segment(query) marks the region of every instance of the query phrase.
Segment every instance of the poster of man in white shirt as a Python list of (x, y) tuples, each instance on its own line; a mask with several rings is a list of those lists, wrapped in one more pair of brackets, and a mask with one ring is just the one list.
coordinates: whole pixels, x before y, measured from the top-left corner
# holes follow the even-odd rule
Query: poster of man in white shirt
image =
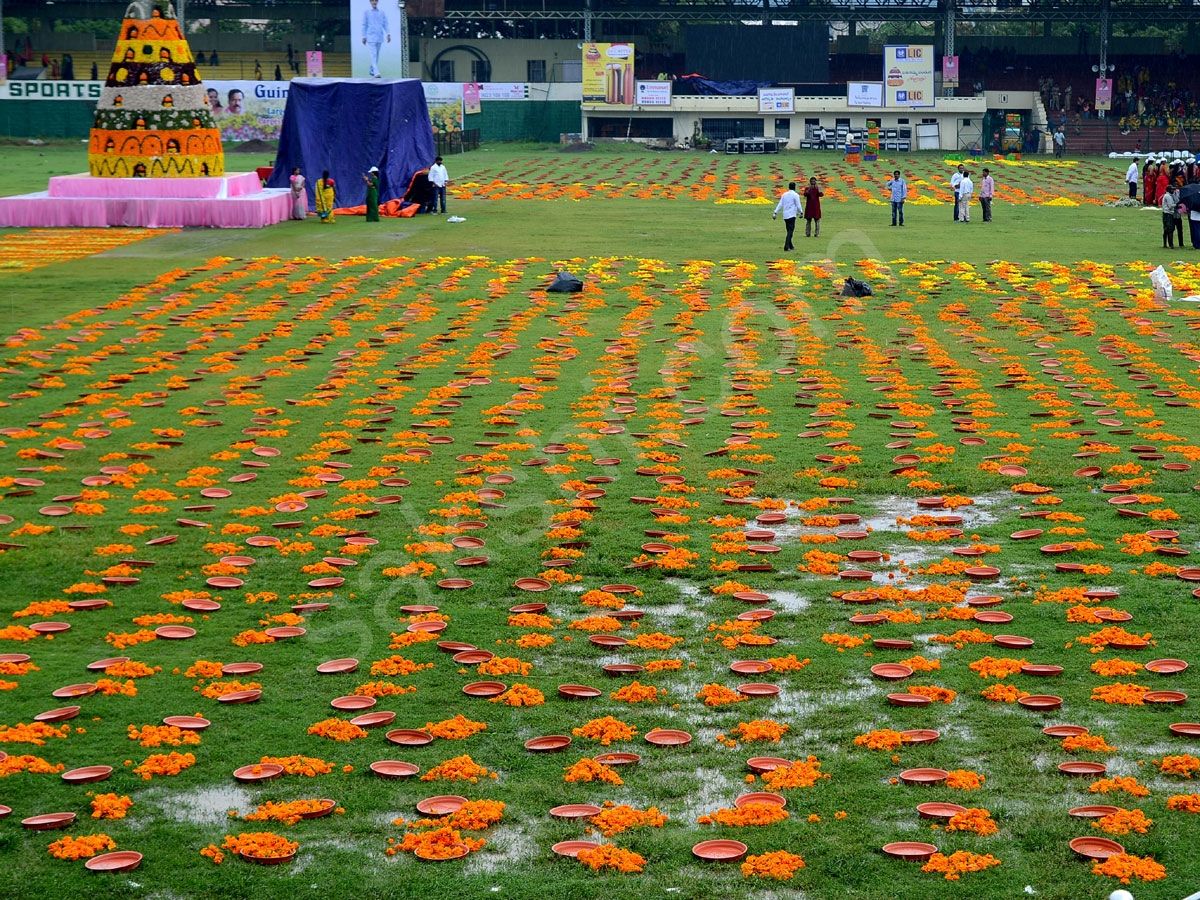
[(397, 0), (350, 0), (351, 34), (351, 65), (353, 78), (402, 78), (402, 61), (400, 57), (399, 24), (399, 11)]

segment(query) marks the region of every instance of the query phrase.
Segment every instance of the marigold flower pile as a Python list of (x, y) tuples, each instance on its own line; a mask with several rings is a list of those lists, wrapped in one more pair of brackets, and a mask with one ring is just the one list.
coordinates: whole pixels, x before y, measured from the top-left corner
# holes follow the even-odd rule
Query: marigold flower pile
[(790, 880), (797, 871), (806, 865), (803, 859), (798, 855), (785, 851), (774, 851), (763, 854), (747, 856), (741, 865), (741, 870), (744, 877), (752, 877), (772, 879), (782, 881)]

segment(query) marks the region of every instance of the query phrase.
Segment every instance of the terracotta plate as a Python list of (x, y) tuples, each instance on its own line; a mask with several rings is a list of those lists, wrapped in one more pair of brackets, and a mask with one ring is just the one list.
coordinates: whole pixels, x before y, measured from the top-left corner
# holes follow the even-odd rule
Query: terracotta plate
[(1073, 808), (1068, 811), (1069, 815), (1080, 818), (1101, 818), (1115, 813), (1119, 811), (1121, 807), (1105, 805), (1088, 805)]
[(602, 692), (596, 688), (584, 685), (576, 684), (566, 684), (558, 686), (558, 694), (565, 699), (577, 700), (592, 699), (600, 696)]
[(187, 731), (201, 731), (206, 729), (211, 725), (210, 721), (202, 717), (201, 716), (170, 716), (166, 717), (162, 720), (165, 725), (178, 728)]
[(554, 853), (560, 856), (571, 858), (575, 858), (581, 850), (595, 850), (599, 845), (594, 842), (582, 840), (569, 840), (556, 843), (551, 848)]
[(1076, 838), (1070, 841), (1069, 847), (1077, 854), (1086, 858), (1102, 861), (1115, 854), (1124, 853), (1124, 846), (1117, 842), (1109, 839), (1088, 836)]
[(113, 767), (105, 765), (97, 765), (78, 768), (63, 772), (61, 776), (63, 781), (69, 784), (84, 784), (106, 780), (112, 775)]
[(350, 720), (352, 724), (364, 729), (379, 727), (391, 724), (394, 720), (396, 715), (394, 711), (375, 711), (354, 717)]
[(626, 765), (631, 765), (640, 762), (641, 757), (639, 754), (627, 752), (611, 752), (594, 756), (595, 761), (603, 765), (614, 767)]
[(1107, 766), (1103, 763), (1083, 761), (1071, 761), (1062, 763), (1057, 766), (1058, 770), (1065, 775), (1080, 777), (1097, 777), (1107, 772)]
[(1058, 739), (1082, 735), (1090, 732), (1087, 727), (1072, 725), (1057, 725), (1043, 728), (1042, 733), (1047, 736)]
[(786, 806), (787, 800), (780, 794), (768, 792), (752, 792), (740, 796), (734, 800), (734, 805), (736, 809), (751, 804), (757, 804), (773, 806), (781, 808)]
[(1167, 658), (1152, 661), (1145, 664), (1146, 669), (1161, 675), (1169, 675), (1176, 674), (1183, 671), (1188, 668), (1188, 664), (1185, 660), (1177, 659)]
[(316, 671), (321, 674), (340, 674), (356, 671), (359, 665), (359, 660), (352, 658), (341, 658), (327, 661), (317, 666)]
[(1037, 711), (1046, 711), (1056, 709), (1062, 706), (1063, 698), (1052, 695), (1032, 695), (1019, 698), (1017, 702), (1025, 708)]
[(544, 579), (531, 577), (517, 579), (515, 585), (518, 589), (527, 591), (536, 592), (544, 591), (550, 589), (551, 584)]
[(716, 862), (735, 862), (743, 858), (748, 850), (747, 845), (738, 841), (723, 839), (703, 841), (693, 846), (692, 851), (697, 858), (707, 861)]
[(903, 707), (919, 707), (928, 706), (932, 702), (931, 698), (923, 695), (907, 693), (889, 693), (886, 698), (890, 704)]
[(888, 681), (894, 681), (901, 680), (910, 676), (913, 674), (913, 669), (907, 665), (899, 664), (883, 663), (872, 666), (870, 670), (875, 677)]
[(900, 773), (899, 779), (906, 784), (939, 784), (945, 781), (949, 773), (945, 770), (934, 768), (915, 768), (906, 770)]
[(395, 729), (386, 733), (385, 737), (391, 743), (406, 746), (423, 746), (431, 743), (434, 739), (432, 735), (422, 730), (416, 729)]
[(658, 746), (682, 746), (688, 744), (692, 738), (690, 734), (684, 731), (672, 729), (660, 729), (656, 728), (646, 733), (644, 737), (648, 743)]
[(945, 802), (929, 802), (920, 804), (916, 808), (919, 816), (926, 819), (947, 820), (960, 813), (966, 812), (967, 808), (956, 804)]
[(225, 694), (218, 698), (218, 702), (225, 704), (239, 704), (250, 703), (258, 701), (262, 694), (262, 689), (249, 689)]
[(524, 747), (531, 752), (560, 752), (572, 743), (571, 737), (564, 735), (548, 735), (530, 739), (524, 743)]
[(376, 776), (386, 779), (398, 779), (410, 777), (420, 771), (418, 766), (411, 763), (395, 760), (380, 760), (370, 764), (369, 768)]
[(77, 814), (73, 812), (60, 812), (39, 815), (23, 819), (21, 823), (24, 828), (31, 830), (48, 830), (66, 827), (75, 821)]
[(467, 798), (456, 795), (439, 795), (421, 800), (416, 805), (417, 810), (426, 815), (433, 815), (437, 816), (448, 815), (458, 811), (467, 802)]
[(1169, 729), (1171, 733), (1177, 736), (1195, 738), (1200, 737), (1200, 723), (1192, 723), (1183, 722), (1170, 725)]
[(466, 685), (462, 688), (462, 692), (469, 696), (487, 698), (498, 696), (507, 690), (507, 686), (502, 683), (493, 681), (484, 681), (480, 682), (474, 682)]
[(736, 690), (740, 695), (751, 697), (765, 697), (777, 695), (780, 691), (780, 686), (767, 683), (756, 683), (752, 682), (739, 685)]
[(1187, 699), (1187, 694), (1182, 692), (1174, 691), (1151, 691), (1143, 694), (1142, 698), (1145, 703), (1152, 703), (1172, 705), (1182, 705)]
[(895, 858), (911, 861), (927, 861), (938, 851), (936, 845), (920, 842), (901, 841), (887, 844), (882, 848), (884, 853)]
[(551, 817), (569, 820), (586, 818), (597, 815), (602, 811), (601, 807), (588, 804), (567, 804), (554, 807), (550, 811)]
[(66, 698), (84, 697), (96, 692), (98, 689), (97, 685), (90, 683), (81, 683), (62, 687), (52, 692), (52, 696), (59, 699)]
[(777, 768), (792, 766), (792, 760), (776, 757), (754, 757), (747, 760), (747, 765), (753, 772), (761, 774), (772, 771)]
[(102, 872), (126, 872), (138, 868), (144, 856), (137, 851), (115, 851), (88, 858), (85, 862), (85, 866), (88, 870)]
[(236, 780), (245, 783), (255, 783), (274, 779), (280, 777), (284, 771), (284, 766), (276, 763), (260, 763), (240, 767), (234, 770), (233, 775)]
[(80, 713), (81, 706), (66, 706), (45, 711), (34, 716), (34, 721), (46, 723), (64, 721), (75, 717)]
[(938, 741), (940, 737), (940, 732), (932, 729), (914, 729), (901, 732), (905, 739), (905, 743), (916, 745), (934, 743)]
[(1060, 675), (1064, 670), (1062, 666), (1054, 665), (1043, 665), (1027, 664), (1022, 666), (1020, 671), (1024, 674), (1043, 677)]
[(243, 662), (226, 664), (222, 666), (222, 675), (229, 676), (231, 675), (236, 676), (254, 674), (262, 670), (263, 664), (256, 662)]

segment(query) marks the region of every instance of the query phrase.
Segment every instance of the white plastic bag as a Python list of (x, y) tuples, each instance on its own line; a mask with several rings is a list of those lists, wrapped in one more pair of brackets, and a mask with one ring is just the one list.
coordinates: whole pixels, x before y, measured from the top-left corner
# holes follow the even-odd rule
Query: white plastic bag
[(1150, 279), (1154, 288), (1154, 293), (1155, 299), (1168, 302), (1172, 300), (1173, 296), (1173, 287), (1170, 278), (1161, 265), (1150, 273)]
[(450, 216), (447, 220), (447, 222), (452, 223), (460, 223), (466, 221), (465, 217), (455, 216)]

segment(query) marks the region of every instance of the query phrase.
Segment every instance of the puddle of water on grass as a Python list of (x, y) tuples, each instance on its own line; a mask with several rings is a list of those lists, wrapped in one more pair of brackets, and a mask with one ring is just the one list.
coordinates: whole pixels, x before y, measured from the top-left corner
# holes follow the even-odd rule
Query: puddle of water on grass
[(187, 792), (149, 793), (146, 799), (157, 803), (171, 817), (201, 824), (229, 823), (228, 811), (234, 808), (244, 813), (253, 811), (254, 805), (248, 790), (234, 786), (212, 786)]
[(533, 836), (528, 829), (513, 825), (501, 825), (489, 830), (486, 835), (487, 846), (481, 851), (469, 855), (464, 874), (491, 873), (501, 869), (508, 869), (514, 864), (530, 858), (534, 855), (535, 847)]

